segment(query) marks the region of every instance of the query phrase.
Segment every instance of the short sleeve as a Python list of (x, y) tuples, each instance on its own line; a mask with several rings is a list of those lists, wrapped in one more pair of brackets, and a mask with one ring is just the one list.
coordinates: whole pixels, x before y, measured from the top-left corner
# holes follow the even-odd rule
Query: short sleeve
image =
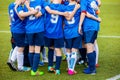
[(86, 11), (87, 9), (87, 0), (80, 0), (81, 10), (82, 11)]
[(24, 11), (23, 10), (22, 6), (18, 6), (17, 9), (18, 14), (19, 13)]
[(42, 5), (43, 5), (44, 8), (49, 5), (49, 3), (44, 1)]

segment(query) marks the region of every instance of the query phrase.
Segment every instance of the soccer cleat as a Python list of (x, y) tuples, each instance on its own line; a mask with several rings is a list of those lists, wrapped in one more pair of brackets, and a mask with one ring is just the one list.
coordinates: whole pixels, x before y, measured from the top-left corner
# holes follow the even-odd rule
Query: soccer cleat
[(39, 66), (44, 66), (44, 62), (40, 61), (39, 64)]
[(17, 71), (17, 68), (12, 60), (9, 60), (7, 63), (7, 64), (11, 70), (16, 71)]
[(85, 61), (81, 60), (77, 63), (79, 64), (83, 64), (84, 62)]
[(23, 67), (20, 69), (17, 70), (20, 71), (30, 71), (32, 69), (28, 67)]
[(38, 71), (38, 69), (35, 73), (32, 69), (31, 72), (32, 77), (33, 76), (37, 76), (45, 74), (43, 73), (45, 72)]
[(60, 70), (55, 70), (55, 75), (60, 75)]
[(53, 67), (49, 66), (48, 67), (48, 71), (50, 72), (54, 72), (55, 70)]
[(96, 75), (94, 74), (96, 74), (96, 70), (92, 70), (92, 72), (89, 67), (85, 69), (82, 71), (86, 74)]
[(68, 70), (68, 75), (73, 75), (77, 73), (76, 71)]

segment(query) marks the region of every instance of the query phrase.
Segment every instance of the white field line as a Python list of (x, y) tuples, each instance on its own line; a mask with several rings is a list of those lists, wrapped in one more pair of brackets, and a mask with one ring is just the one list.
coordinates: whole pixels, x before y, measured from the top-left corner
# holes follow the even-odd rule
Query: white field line
[(120, 38), (120, 36), (106, 36), (100, 35), (97, 37), (104, 38)]
[(113, 77), (106, 79), (107, 80), (116, 80), (120, 79), (120, 74), (118, 75), (117, 75)]
[(0, 33), (10, 33), (10, 31), (6, 31), (0, 30)]
[[(108, 36), (100, 35), (97, 37), (102, 38), (120, 38), (120, 36)], [(10, 33), (10, 31), (6, 31), (0, 30), (0, 33)]]

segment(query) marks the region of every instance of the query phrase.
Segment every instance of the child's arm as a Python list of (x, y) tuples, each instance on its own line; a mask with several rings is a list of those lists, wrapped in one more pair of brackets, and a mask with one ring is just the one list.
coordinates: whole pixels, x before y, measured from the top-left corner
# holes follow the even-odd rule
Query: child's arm
[(31, 11), (25, 12), (21, 10), (22, 11), (17, 12), (17, 9), (15, 9), (16, 12), (18, 16), (21, 20), (22, 20), (26, 19), (24, 18), (30, 15), (33, 15), (39, 13), (35, 10), (33, 10)]
[(86, 16), (89, 18), (93, 19), (99, 22), (101, 22), (101, 18), (99, 16), (98, 18), (91, 14), (87, 12)]
[(21, 5), (19, 3), (15, 6), (15, 10), (18, 16), (21, 20), (24, 20), (24, 18), (30, 15), (33, 15), (38, 13), (38, 11), (37, 10), (33, 10), (26, 12), (25, 12), (22, 10), (18, 11), (17, 9), (19, 8), (18, 5)]
[(24, 20), (24, 18), (20, 17), (17, 11), (18, 6), (22, 3), (19, 1), (18, 0), (14, 8), (16, 13), (21, 20)]
[[(26, 0), (25, 3), (26, 6), (29, 11), (35, 10), (31, 8), (29, 4), (30, 3), (29, 0)], [(35, 17), (37, 18), (41, 16), (43, 14), (39, 11), (36, 15), (35, 13)]]
[(82, 33), (82, 25), (86, 15), (86, 11), (82, 11), (80, 17), (79, 26), (78, 31), (81, 35)]
[(48, 13), (52, 14), (56, 14), (64, 16), (68, 16), (68, 13), (66, 12), (62, 12), (55, 10), (51, 10), (49, 6), (46, 6), (45, 9)]
[(68, 15), (70, 16), (64, 17), (68, 20), (71, 20), (76, 12), (80, 7), (80, 5), (78, 4), (76, 4), (74, 10), (72, 11), (73, 12)]
[(25, 4), (28, 10), (31, 11), (32, 10), (29, 5), (30, 1), (29, 3), (29, 0), (26, 0), (24, 4)]

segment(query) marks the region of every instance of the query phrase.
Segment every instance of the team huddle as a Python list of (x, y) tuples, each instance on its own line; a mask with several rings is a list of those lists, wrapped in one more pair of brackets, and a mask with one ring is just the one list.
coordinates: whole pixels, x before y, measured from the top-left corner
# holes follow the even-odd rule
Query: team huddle
[[(101, 3), (100, 0), (63, 0), (65, 1), (59, 0), (53, 0), (49, 3), (48, 1), (42, 0), (15, 0), (15, 2), (10, 4), (8, 9), (10, 20), (11, 25), (10, 26), (12, 35), (14, 39), (16, 47), (14, 49), (10, 60), (11, 61), (7, 64), (12, 67), (14, 62), (17, 60), (17, 70), (20, 71), (27, 71), (31, 70), (31, 75), (42, 75), (45, 73), (38, 69), (38, 67), (40, 59), (40, 53), (44, 46), (48, 49), (48, 71), (51, 72), (55, 72), (56, 76), (60, 74), (60, 68), (62, 57), (62, 53), (61, 48), (65, 47), (65, 51), (67, 63), (67, 71), (68, 75), (73, 75), (77, 73), (77, 71), (75, 71), (75, 67), (77, 60), (78, 53), (80, 52), (80, 53), (82, 57), (83, 61), (88, 63), (88, 67), (82, 71), (86, 74), (95, 74), (96, 72), (96, 57), (95, 44), (97, 37), (98, 32), (101, 19), (98, 15), (99, 7)], [(29, 46), (28, 55), (30, 66), (30, 68), (23, 66), (25, 56), (23, 55), (25, 48), (26, 44), (27, 45)], [(53, 62), (54, 52), (56, 53), (56, 60), (55, 67)], [(14, 67), (13, 70), (15, 70)]]

